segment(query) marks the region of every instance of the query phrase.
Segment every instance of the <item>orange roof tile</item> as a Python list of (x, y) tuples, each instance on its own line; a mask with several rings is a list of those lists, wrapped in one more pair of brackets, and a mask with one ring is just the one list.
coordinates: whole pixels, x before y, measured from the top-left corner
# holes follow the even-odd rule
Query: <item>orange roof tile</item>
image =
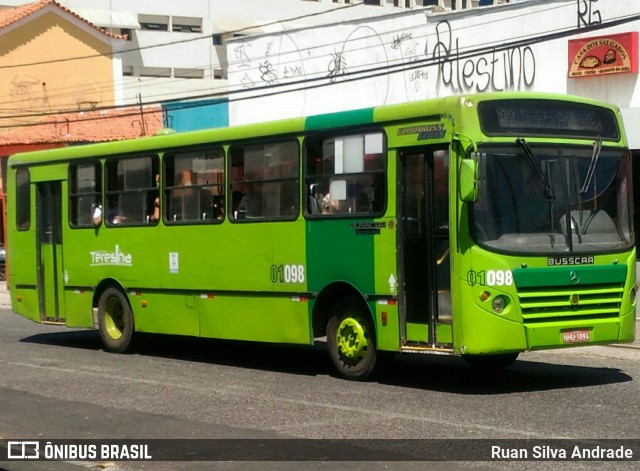
[(163, 114), (161, 106), (143, 107), (143, 120), (139, 108), (122, 108), (114, 110), (101, 110), (66, 113), (44, 116), (40, 121), (0, 133), (0, 145), (11, 145), (45, 143), (59, 143), (102, 142), (136, 138), (154, 134), (163, 128)]
[(54, 0), (41, 0), (41, 1), (27, 4), (11, 8), (6, 8), (0, 9), (0, 29), (8, 26), (50, 5), (51, 5), (80, 20), (93, 28), (110, 37), (120, 39), (125, 39), (127, 35), (117, 35), (109, 32), (95, 25), (71, 10), (63, 6)]

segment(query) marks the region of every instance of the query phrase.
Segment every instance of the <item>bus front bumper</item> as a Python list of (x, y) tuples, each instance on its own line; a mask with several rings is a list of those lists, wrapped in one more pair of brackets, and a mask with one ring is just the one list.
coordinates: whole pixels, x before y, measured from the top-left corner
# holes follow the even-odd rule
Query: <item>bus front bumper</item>
[(625, 315), (618, 318), (582, 320), (565, 320), (561, 323), (543, 323), (524, 326), (528, 350), (535, 350), (592, 345), (599, 344), (627, 343), (635, 341), (635, 327), (636, 319), (635, 308)]

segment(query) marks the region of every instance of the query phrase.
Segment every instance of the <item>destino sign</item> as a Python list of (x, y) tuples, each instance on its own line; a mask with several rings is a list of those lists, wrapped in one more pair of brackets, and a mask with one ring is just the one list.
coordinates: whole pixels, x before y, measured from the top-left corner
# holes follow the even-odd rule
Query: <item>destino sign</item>
[(638, 32), (629, 32), (598, 37), (570, 40), (568, 49), (569, 53), (569, 78), (590, 77), (607, 74), (628, 73), (638, 73)]

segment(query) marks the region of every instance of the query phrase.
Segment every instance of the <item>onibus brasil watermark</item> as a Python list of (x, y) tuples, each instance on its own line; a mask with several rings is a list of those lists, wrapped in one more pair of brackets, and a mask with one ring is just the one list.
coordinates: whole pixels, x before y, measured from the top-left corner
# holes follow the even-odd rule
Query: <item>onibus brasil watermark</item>
[(149, 451), (149, 445), (140, 443), (58, 443), (50, 441), (42, 442), (38, 440), (8, 440), (7, 445), (7, 460), (120, 460), (152, 460), (153, 458)]
[(636, 439), (535, 439), (300, 439), (296, 438), (278, 439), (141, 439), (46, 439), (0, 440), (0, 448), (6, 447), (7, 460), (67, 461), (96, 461), (100, 460), (117, 461), (486, 461), (640, 461), (640, 440)]

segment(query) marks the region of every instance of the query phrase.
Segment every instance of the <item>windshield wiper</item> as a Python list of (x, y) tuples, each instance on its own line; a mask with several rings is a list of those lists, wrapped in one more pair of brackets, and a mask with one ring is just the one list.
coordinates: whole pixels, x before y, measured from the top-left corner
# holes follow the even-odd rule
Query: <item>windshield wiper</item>
[(529, 146), (524, 138), (519, 138), (515, 141), (523, 150), (528, 164), (536, 180), (541, 186), (547, 199), (552, 200), (556, 198), (552, 187), (545, 178), (543, 173), (534, 156)]
[(585, 179), (581, 188), (578, 194), (584, 194), (587, 192), (592, 180), (602, 147), (601, 138), (598, 138), (594, 143), (592, 153), (591, 160), (585, 176)]
[(570, 215), (570, 221), (571, 229), (574, 229), (578, 240), (578, 244), (582, 244), (582, 237), (580, 231), (580, 227), (574, 216)]

